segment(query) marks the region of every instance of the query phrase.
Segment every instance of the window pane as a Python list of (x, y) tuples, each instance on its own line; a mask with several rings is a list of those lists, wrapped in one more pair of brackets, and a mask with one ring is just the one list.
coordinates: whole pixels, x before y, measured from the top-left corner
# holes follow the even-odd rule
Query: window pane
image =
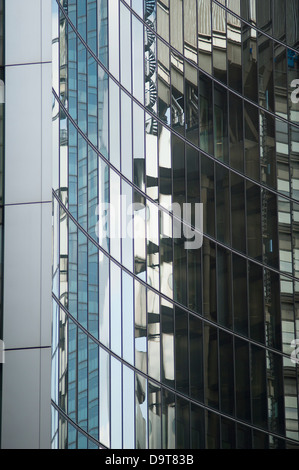
[(192, 449), (205, 449), (205, 422), (204, 418), (205, 414), (203, 409), (195, 405), (191, 404), (191, 432), (190, 441)]
[(177, 397), (176, 402), (176, 449), (186, 449), (190, 448), (190, 417), (189, 402)]
[(203, 332), (202, 321), (198, 318), (190, 314), (189, 319), (189, 339), (190, 347), (189, 345), (190, 363), (190, 393), (193, 398), (201, 402), (205, 401), (204, 400), (203, 365)]
[(221, 418), (221, 427), (222, 445), (222, 449), (235, 449), (236, 447), (236, 439), (235, 424), (233, 421), (223, 418)]
[(251, 416), (250, 403), (250, 389), (249, 366), (249, 357), (248, 344), (244, 341), (239, 339), (235, 339), (235, 363), (236, 385), (236, 411), (237, 417), (246, 421), (250, 421)]
[(165, 384), (170, 386), (174, 388), (174, 317), (173, 306), (169, 303), (162, 299), (161, 298), (162, 332), (162, 380)]
[(188, 314), (184, 311), (177, 307), (175, 309), (175, 346), (176, 354), (175, 358), (176, 374), (176, 389), (181, 392), (185, 394), (189, 394), (189, 371), (188, 356), (189, 358), (188, 349)]
[(175, 434), (175, 417), (176, 413), (175, 404), (175, 395), (172, 393), (163, 389), (162, 390), (162, 443), (163, 449), (176, 449)]
[(232, 329), (232, 291), (231, 287), (232, 275), (231, 259), (231, 255), (230, 251), (217, 247), (217, 288), (218, 310), (218, 322), (224, 326)]
[(267, 429), (267, 405), (266, 382), (266, 360), (265, 351), (262, 349), (251, 344), (251, 363), (252, 367), (251, 371), (252, 377), (252, 408), (253, 424), (260, 426)]
[(246, 260), (236, 255), (233, 255), (233, 295), (234, 317), (234, 327), (235, 331), (244, 335), (248, 336), (248, 310), (247, 305), (248, 301), (247, 290), (247, 265)]
[(246, 245), (245, 222), (245, 184), (243, 178), (240, 177), (231, 172), (231, 202), (232, 224), (232, 246), (239, 251), (246, 253)]
[(162, 407), (162, 398), (161, 389), (155, 385), (149, 381), (149, 404), (148, 402), (149, 410), (149, 449), (162, 449), (162, 421), (161, 417)]
[(143, 377), (135, 373), (135, 393), (136, 401), (135, 399), (136, 433), (136, 449), (148, 449), (148, 444), (147, 432), (148, 426), (147, 413), (148, 409), (147, 388), (147, 380)]
[(205, 347), (204, 354), (205, 364), (204, 368), (205, 380), (205, 401), (207, 405), (215, 408), (219, 408), (219, 391), (218, 368), (218, 340), (217, 329), (209, 325), (205, 325), (204, 334), (204, 343)]
[(217, 305), (216, 282), (216, 254), (215, 245), (211, 242), (204, 238), (203, 246), (202, 251), (203, 249), (203, 310), (204, 314), (207, 318), (217, 322)]
[(234, 411), (235, 407), (234, 402), (234, 377), (232, 363), (233, 365), (233, 339), (232, 335), (220, 331), (219, 335), (220, 353), (220, 390), (221, 410), (226, 413), (230, 415), (234, 415)]
[(207, 449), (220, 449), (220, 417), (214, 413), (210, 412), (211, 411), (206, 411), (206, 430), (207, 436), (206, 434)]

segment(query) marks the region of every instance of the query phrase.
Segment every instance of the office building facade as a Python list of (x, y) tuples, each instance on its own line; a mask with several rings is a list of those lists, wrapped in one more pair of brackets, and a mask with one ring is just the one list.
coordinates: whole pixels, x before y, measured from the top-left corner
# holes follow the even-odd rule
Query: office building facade
[[(295, 349), (298, 336), (298, 212), (298, 145), (299, 1), (229, 0), (119, 0), (62, 1), (54, 4), (57, 21), (53, 38), (54, 86), (53, 142), (56, 147), (56, 179), (54, 183), (54, 324), (52, 395), (53, 412), (52, 447), (184, 449), (213, 448), (298, 448), (298, 368)], [(173, 209), (189, 204), (194, 225), (197, 204), (203, 203), (202, 245), (186, 249), (186, 236), (174, 237), (176, 217)]]
[[(105, 449), (291, 449), (299, 446), (298, 393), (299, 291), (299, 0), (25, 0), (9, 0), (5, 6), (5, 112), (5, 146), (5, 153), (3, 331), (6, 352), (2, 372), (2, 446)], [(13, 263), (16, 247), (20, 268)], [(52, 309), (49, 278), (52, 273)], [(16, 24), (23, 40), (15, 37)], [(52, 19), (52, 52), (49, 46)], [(14, 229), (22, 224), (22, 236)], [(52, 60), (52, 104), (50, 87)], [(33, 432), (24, 431), (30, 422)]]

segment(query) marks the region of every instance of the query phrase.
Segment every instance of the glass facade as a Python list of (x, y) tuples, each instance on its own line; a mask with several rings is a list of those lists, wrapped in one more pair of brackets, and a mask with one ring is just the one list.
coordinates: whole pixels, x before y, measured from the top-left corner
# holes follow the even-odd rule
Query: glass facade
[[(4, 87), (5, 79), (5, 66), (4, 54), (5, 50), (4, 37), (4, 9), (5, 5), (4, 0), (0, 0), (0, 349), (0, 423), (1, 421), (2, 399), (2, 363), (4, 359), (4, 345), (1, 341), (3, 341), (3, 249), (4, 237), (3, 233), (4, 211), (4, 122), (5, 100), (5, 91)], [(1, 440), (1, 428), (0, 430), (0, 442)]]
[[(299, 335), (299, 0), (53, 0), (53, 138), (54, 158), (53, 211), (52, 448), (172, 449), (263, 448), (299, 448), (298, 407), (298, 361), (293, 358)], [(202, 246), (186, 249), (187, 232), (177, 238), (177, 211), (185, 216), (184, 209), (191, 206), (192, 227), (197, 229), (195, 207), (203, 203)]]

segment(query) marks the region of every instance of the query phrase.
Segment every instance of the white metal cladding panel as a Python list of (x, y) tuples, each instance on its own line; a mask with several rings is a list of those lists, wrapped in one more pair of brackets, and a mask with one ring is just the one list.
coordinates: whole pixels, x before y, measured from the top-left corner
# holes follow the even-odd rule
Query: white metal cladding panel
[(41, 115), (42, 111), (41, 100), (41, 88), (42, 90), (41, 73), (42, 67), (40, 64), (6, 67), (6, 81), (5, 140), (5, 204), (10, 204), (34, 202), (41, 201), (42, 194), (41, 187), (42, 156), (41, 151), (42, 138)]
[(17, 348), (47, 346), (51, 345), (51, 265), (52, 261), (51, 252), (51, 202), (42, 204), (26, 204), (6, 206), (4, 223), (5, 231), (4, 260), (4, 340), (6, 349)]
[(51, 366), (51, 313), (52, 307), (51, 292), (52, 240), (52, 187), (51, 114), (52, 100), (51, 77), (51, 0), (10, 0), (6, 2), (5, 23), (6, 65), (5, 96), (6, 105), (5, 116), (5, 176), (4, 271), (4, 339), (6, 354), (3, 369), (2, 425), (2, 448), (50, 448), (50, 388)]
[(30, 63), (42, 62), (41, 21), (41, 13), (42, 15), (41, 4), (42, 0), (10, 0), (6, 2), (5, 9), (5, 55), (6, 65)]
[(6, 349), (36, 347), (41, 345), (40, 338), (41, 274), (41, 204), (23, 204), (6, 206), (4, 223), (5, 231), (4, 260), (4, 340)]

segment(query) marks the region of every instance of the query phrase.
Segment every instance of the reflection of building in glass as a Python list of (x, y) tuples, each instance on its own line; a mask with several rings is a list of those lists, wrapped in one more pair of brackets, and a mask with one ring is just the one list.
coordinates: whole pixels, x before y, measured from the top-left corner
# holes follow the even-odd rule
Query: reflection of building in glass
[[(299, 78), (299, 0), (144, 0), (67, 0), (53, 4), (53, 62), (54, 216), (53, 317), (52, 446), (64, 448), (298, 448), (298, 368), (290, 359), (292, 339), (298, 338), (299, 286), (299, 104), (292, 101), (292, 81)], [(203, 247), (186, 251), (183, 239), (173, 237), (174, 222), (171, 204), (204, 203)], [(122, 230), (129, 225), (134, 236), (121, 238)], [(127, 215), (127, 208), (136, 202), (133, 220)], [(108, 210), (108, 202), (113, 205), (113, 217)]]

